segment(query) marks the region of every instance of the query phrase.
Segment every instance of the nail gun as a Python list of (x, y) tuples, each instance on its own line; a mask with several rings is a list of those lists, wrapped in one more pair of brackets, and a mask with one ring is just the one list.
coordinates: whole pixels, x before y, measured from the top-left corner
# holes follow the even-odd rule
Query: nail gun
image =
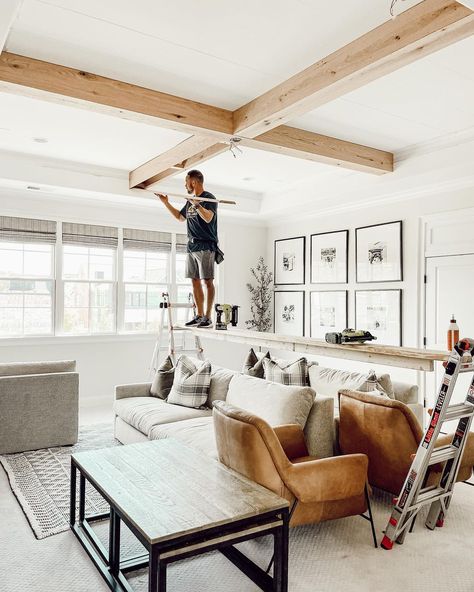
[[(227, 330), (227, 325), (230, 323), (233, 327), (237, 326), (238, 320), (238, 310), (239, 306), (235, 305), (225, 304), (215, 304), (215, 309), (217, 317), (216, 327), (215, 325), (216, 330)], [(224, 313), (224, 321), (221, 319)]]

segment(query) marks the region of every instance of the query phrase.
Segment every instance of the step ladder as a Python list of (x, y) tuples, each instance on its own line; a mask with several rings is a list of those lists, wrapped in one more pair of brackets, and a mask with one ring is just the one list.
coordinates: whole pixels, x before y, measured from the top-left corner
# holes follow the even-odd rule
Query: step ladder
[[(204, 360), (203, 349), (199, 336), (193, 334), (194, 342), (194, 347), (187, 347), (186, 341), (186, 337), (191, 334), (190, 329), (183, 325), (177, 325), (173, 320), (173, 313), (179, 309), (186, 309), (186, 315), (184, 323), (188, 322), (191, 318), (190, 312), (194, 317), (196, 309), (192, 293), (189, 293), (187, 303), (174, 303), (170, 302), (169, 294), (165, 291), (162, 295), (160, 321), (158, 335), (155, 344), (152, 358), (150, 366), (150, 377), (153, 377), (159, 367), (160, 359), (160, 355), (163, 351), (170, 357), (174, 365), (176, 364), (177, 356), (184, 353), (194, 354), (199, 360)], [(180, 344), (176, 342), (179, 340), (175, 338), (175, 332), (181, 336)], [(168, 334), (168, 339), (164, 340), (166, 333)]]
[[(449, 404), (459, 373), (474, 371), (472, 356), (474, 352), (474, 339), (462, 339), (454, 348), (445, 366), (445, 370), (435, 407), (432, 412), (431, 419), (417, 451), (399, 496), (394, 502), (394, 506), (381, 545), (385, 549), (391, 549), (395, 541), (402, 545), (408, 528), (412, 531), (417, 514), (423, 506), (430, 505), (425, 525), (430, 529), (443, 526), (444, 518), (449, 506), (474, 413), (474, 376), (471, 382), (464, 403), (449, 406)], [(450, 421), (459, 419), (452, 443), (435, 449), (436, 441), (444, 422)], [(439, 463), (445, 463), (440, 480), (436, 485), (425, 486), (430, 467)]]

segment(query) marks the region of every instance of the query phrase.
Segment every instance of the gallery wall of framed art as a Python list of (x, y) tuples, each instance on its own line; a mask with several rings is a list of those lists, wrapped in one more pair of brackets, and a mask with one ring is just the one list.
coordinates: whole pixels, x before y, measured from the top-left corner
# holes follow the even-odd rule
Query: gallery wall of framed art
[[(302, 336), (306, 332), (311, 338), (324, 340), (327, 332), (339, 332), (348, 327), (367, 330), (377, 337), (376, 344), (399, 346), (403, 345), (402, 323), (403, 239), (403, 221), (398, 220), (346, 229), (309, 234), (309, 253), (306, 255), (306, 236), (274, 240), (274, 332), (286, 335)], [(279, 288), (283, 286), (301, 286), (300, 290), (292, 292)], [(308, 298), (309, 314), (305, 322), (306, 297)], [(308, 258), (309, 273), (304, 269)], [(370, 289), (368, 284), (375, 284)]]
[(305, 318), (305, 291), (284, 291), (276, 290), (274, 293), (274, 332), (278, 334), (296, 336), (304, 336)]

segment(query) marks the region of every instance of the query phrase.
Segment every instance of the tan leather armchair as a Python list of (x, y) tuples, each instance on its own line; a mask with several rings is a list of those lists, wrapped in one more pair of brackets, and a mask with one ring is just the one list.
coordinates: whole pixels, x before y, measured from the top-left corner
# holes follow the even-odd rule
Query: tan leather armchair
[[(420, 424), (410, 409), (403, 403), (373, 394), (347, 390), (340, 390), (339, 447), (343, 454), (363, 453), (369, 457), (368, 479), (370, 484), (394, 494), (399, 494), (403, 485), (413, 459), (423, 435)], [(471, 477), (474, 461), (474, 434), (471, 433), (468, 438), (457, 480), (463, 481)], [(437, 483), (440, 477), (442, 467), (436, 465), (431, 468), (427, 483), (429, 485)], [(444, 446), (452, 441), (453, 435), (439, 436), (436, 446)]]
[(271, 428), (263, 419), (223, 401), (215, 401), (213, 407), (214, 425), (219, 459), (222, 463), (288, 500), (291, 504), (290, 521), (291, 526), (324, 521), (363, 513), (368, 509), (371, 523), (375, 546), (376, 542), (369, 500), (366, 488), (368, 459), (364, 454), (319, 459), (309, 456), (301, 426), (287, 425)]

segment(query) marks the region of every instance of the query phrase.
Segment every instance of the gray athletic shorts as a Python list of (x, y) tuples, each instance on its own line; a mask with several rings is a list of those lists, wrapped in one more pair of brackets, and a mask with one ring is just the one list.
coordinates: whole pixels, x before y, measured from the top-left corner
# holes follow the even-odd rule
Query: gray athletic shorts
[(185, 274), (187, 278), (198, 279), (214, 279), (214, 274), (215, 252), (211, 251), (198, 251), (196, 252), (188, 252), (186, 257)]

